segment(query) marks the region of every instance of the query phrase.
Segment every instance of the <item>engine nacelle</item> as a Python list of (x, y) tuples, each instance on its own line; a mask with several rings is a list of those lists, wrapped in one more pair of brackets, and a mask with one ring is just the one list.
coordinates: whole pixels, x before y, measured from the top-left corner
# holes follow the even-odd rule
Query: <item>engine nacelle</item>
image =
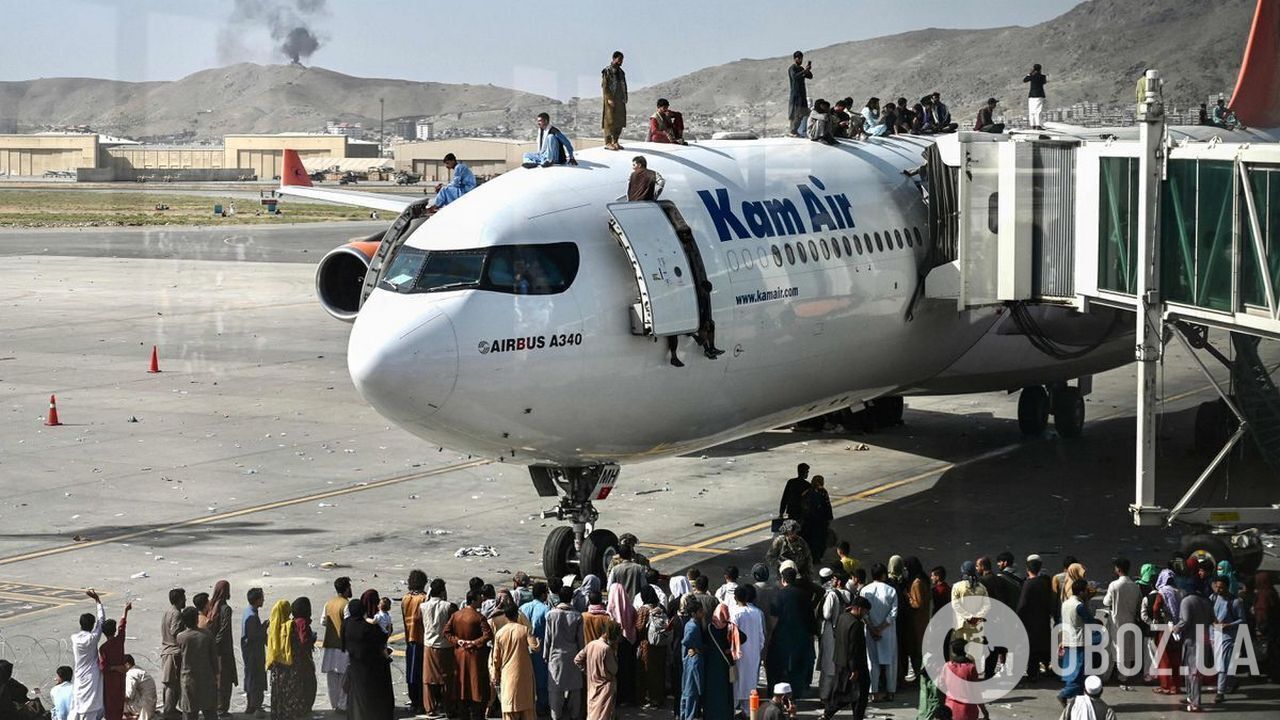
[(377, 252), (382, 232), (370, 237), (357, 239), (336, 248), (327, 253), (318, 264), (316, 272), (316, 294), (322, 306), (333, 318), (352, 323), (358, 315), (365, 278), (372, 259)]

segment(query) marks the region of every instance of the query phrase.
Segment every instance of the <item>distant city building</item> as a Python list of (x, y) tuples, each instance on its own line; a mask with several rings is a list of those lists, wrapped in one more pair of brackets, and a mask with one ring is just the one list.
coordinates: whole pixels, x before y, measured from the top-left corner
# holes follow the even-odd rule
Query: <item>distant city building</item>
[(410, 118), (408, 119), (399, 119), (395, 121), (394, 130), (394, 134), (400, 138), (409, 139), (417, 139), (417, 118)]
[(435, 138), (434, 123), (425, 119), (419, 119), (416, 123), (414, 138), (421, 141), (434, 140)]
[(329, 121), (326, 125), (326, 134), (333, 135), (340, 135), (348, 138), (357, 140), (363, 138), (363, 127), (361, 123), (349, 123), (345, 122)]

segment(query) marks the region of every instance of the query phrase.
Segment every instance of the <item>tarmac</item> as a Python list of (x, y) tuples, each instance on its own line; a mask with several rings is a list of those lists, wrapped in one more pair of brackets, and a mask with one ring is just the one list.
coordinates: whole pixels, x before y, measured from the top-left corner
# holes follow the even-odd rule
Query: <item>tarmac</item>
[[(70, 662), (69, 638), (80, 613), (91, 609), (83, 588), (101, 590), (110, 617), (134, 601), (126, 647), (147, 670), (158, 667), (159, 622), (171, 586), (207, 592), (218, 578), (230, 580), (237, 617), (248, 587), (264, 587), (268, 601), (307, 595), (319, 609), (338, 574), (397, 598), (410, 568), (445, 578), (456, 597), (472, 575), (503, 585), (517, 569), (539, 575), (542, 540), (553, 524), (538, 515), (552, 503), (535, 495), (526, 470), (429, 445), (388, 424), (361, 401), (351, 385), (344, 362), (348, 327), (326, 316), (313, 297), (313, 262), (349, 237), (372, 233), (386, 222), (257, 227), (0, 231), (0, 491), (0, 657), (11, 659), (22, 682), (47, 689), (55, 667)], [(1132, 526), (1134, 371), (1124, 368), (1096, 377), (1083, 438), (1022, 439), (1016, 424), (1016, 393), (908, 399), (904, 425), (868, 435), (772, 431), (700, 453), (624, 468), (614, 495), (599, 505), (604, 528), (637, 533), (651, 561), (665, 574), (696, 565), (717, 580), (728, 563), (746, 570), (764, 554), (782, 485), (801, 461), (826, 478), (835, 506), (834, 530), (866, 565), (901, 553), (956, 572), (961, 561), (1010, 549), (1019, 559), (1037, 552), (1054, 571), (1066, 553), (1077, 556), (1099, 582), (1110, 581), (1109, 558), (1122, 553), (1138, 564), (1165, 561), (1178, 544), (1177, 530)], [(1171, 344), (1165, 361), (1160, 451), (1161, 502), (1175, 500), (1208, 460), (1190, 450), (1195, 405), (1214, 397), (1209, 383), (1180, 347)], [(990, 707), (992, 718), (1056, 718), (1056, 683), (1020, 689)], [(1257, 481), (1247, 463), (1205, 489), (1205, 498), (1275, 502), (1274, 487)], [(1273, 718), (1280, 688), (1246, 682), (1218, 713), (1224, 717)], [(1123, 717), (1164, 718), (1178, 711), (1175, 699), (1107, 687), (1106, 697)], [(914, 718), (915, 693), (911, 689), (872, 711), (876, 717)], [(494, 547), (497, 557), (456, 558), (457, 549), (480, 545)], [(50, 394), (56, 393), (62, 427), (43, 426)], [(146, 373), (152, 346), (158, 347), (160, 374)], [(392, 670), (402, 703), (404, 664)], [(625, 709), (626, 717), (668, 716)], [(1280, 566), (1271, 548), (1265, 565)]]

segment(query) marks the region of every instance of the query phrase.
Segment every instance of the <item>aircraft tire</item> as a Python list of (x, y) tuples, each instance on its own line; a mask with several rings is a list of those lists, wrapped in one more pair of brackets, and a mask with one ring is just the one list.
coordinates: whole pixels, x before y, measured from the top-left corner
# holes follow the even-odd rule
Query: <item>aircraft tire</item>
[(905, 406), (904, 399), (900, 396), (886, 396), (872, 401), (872, 408), (875, 413), (877, 422), (882, 427), (892, 427), (902, 424)]
[(579, 575), (584, 577), (589, 574), (594, 574), (603, 581), (607, 578), (606, 572), (608, 565), (618, 548), (618, 538), (611, 530), (597, 529), (589, 533), (583, 541), (579, 559)]
[(1020, 393), (1018, 403), (1018, 423), (1022, 434), (1027, 437), (1036, 437), (1042, 435), (1047, 427), (1050, 404), (1048, 394), (1042, 386), (1027, 386)]
[(1054, 426), (1060, 436), (1067, 438), (1078, 438), (1082, 433), (1085, 420), (1085, 405), (1083, 396), (1077, 387), (1066, 386), (1054, 393), (1053, 401)]
[(1185, 557), (1193, 557), (1206, 558), (1212, 561), (1214, 565), (1223, 560), (1232, 561), (1234, 566), (1233, 554), (1226, 540), (1222, 537), (1210, 534), (1197, 534), (1184, 537), (1181, 544), (1181, 549)]
[(561, 526), (553, 529), (545, 540), (543, 551), (543, 570), (548, 578), (560, 578), (576, 570), (572, 565), (573, 556), (575, 551), (573, 528), (566, 526)]

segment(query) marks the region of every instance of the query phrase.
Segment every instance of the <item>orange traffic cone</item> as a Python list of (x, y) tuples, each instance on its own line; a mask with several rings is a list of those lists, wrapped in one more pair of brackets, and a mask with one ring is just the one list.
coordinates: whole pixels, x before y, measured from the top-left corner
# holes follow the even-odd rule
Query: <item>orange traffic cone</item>
[(146, 372), (154, 374), (162, 372), (159, 368), (157, 347), (153, 345), (153, 349), (151, 354), (149, 370)]
[(62, 425), (59, 418), (56, 406), (56, 397), (51, 394), (49, 405), (47, 418), (44, 424), (47, 426), (58, 426)]

